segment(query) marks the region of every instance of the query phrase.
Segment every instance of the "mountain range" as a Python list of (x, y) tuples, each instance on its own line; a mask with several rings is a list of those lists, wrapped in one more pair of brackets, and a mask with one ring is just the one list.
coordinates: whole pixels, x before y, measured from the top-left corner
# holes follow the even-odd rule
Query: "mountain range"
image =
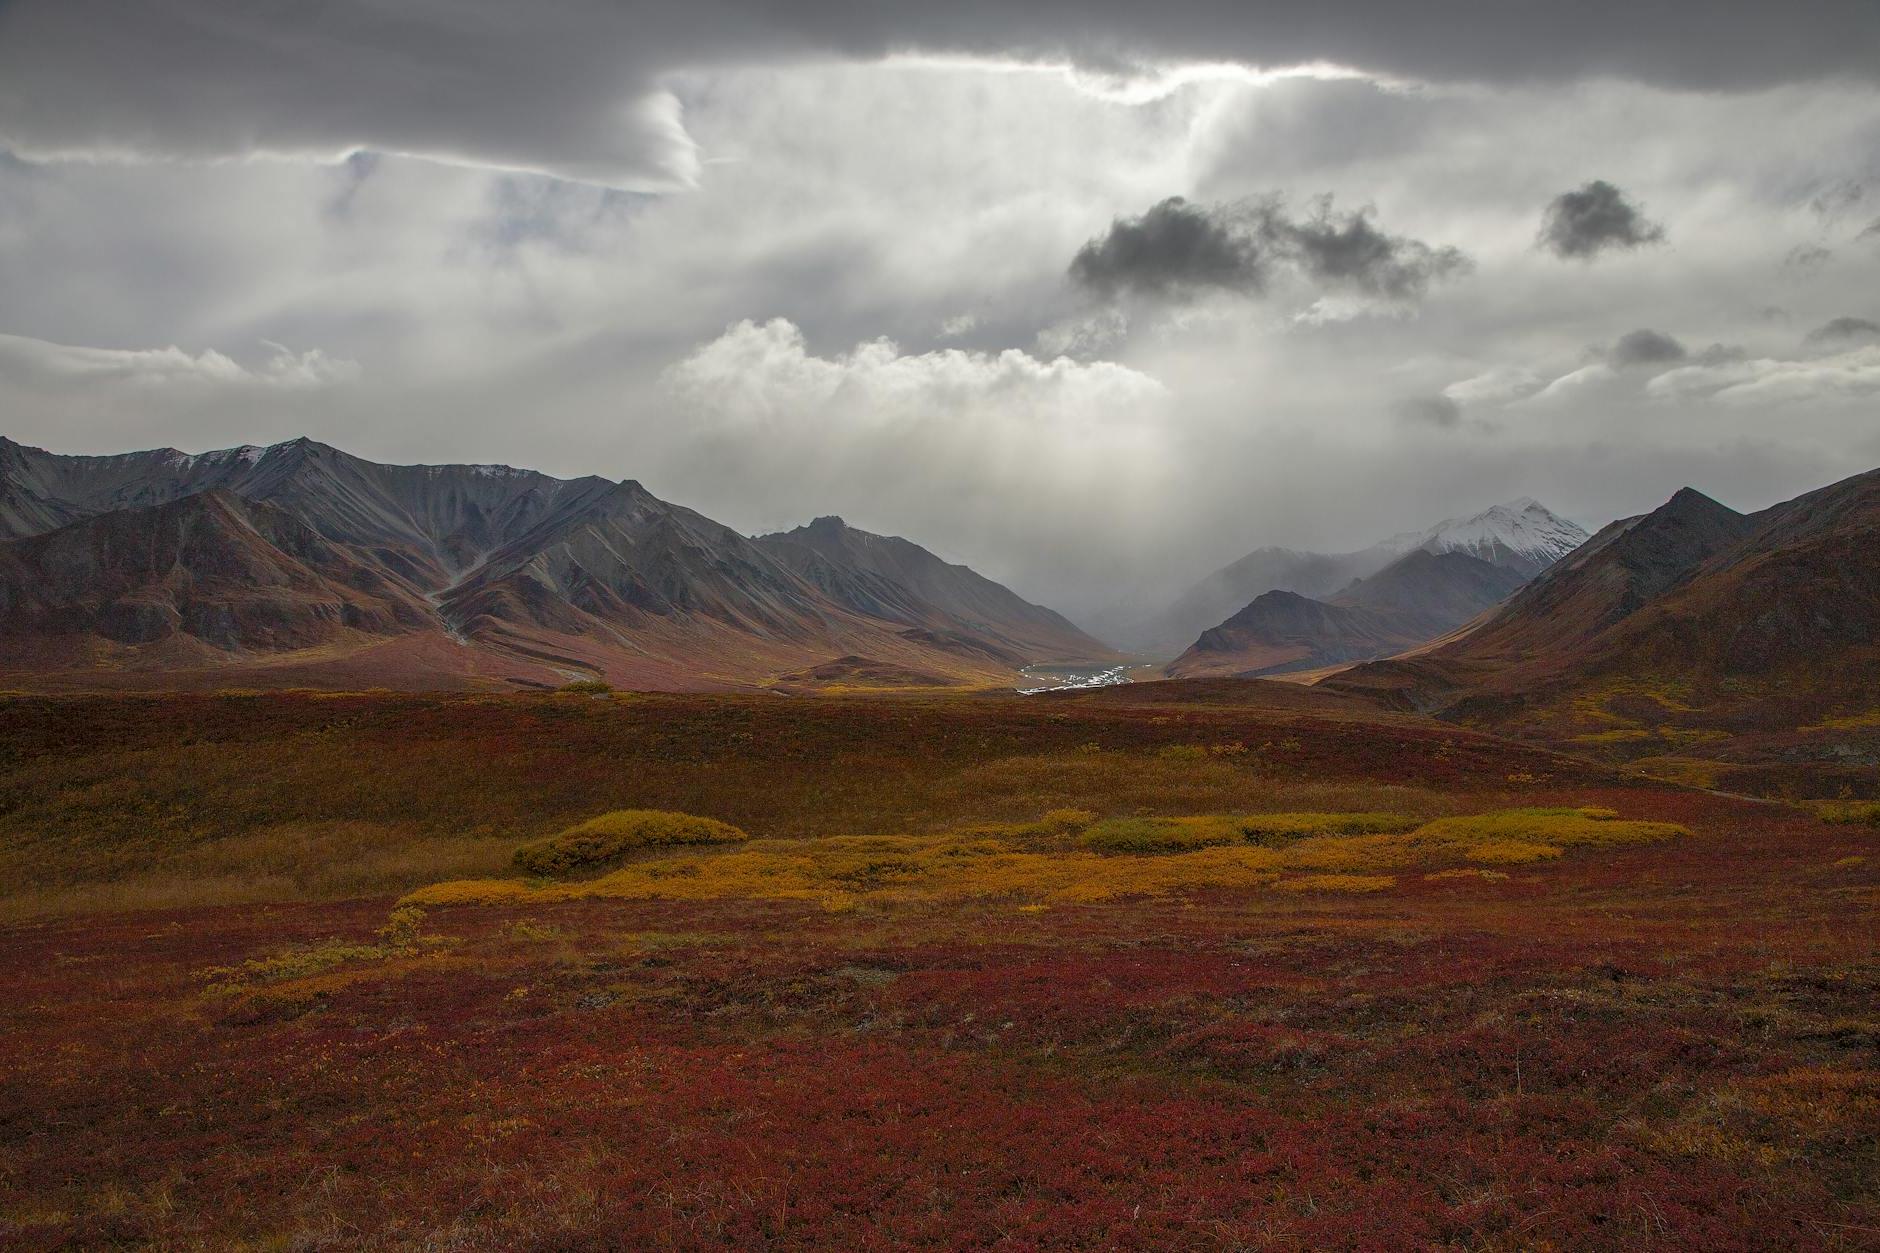
[(917, 675), (936, 684), (1008, 683), (1025, 664), (1112, 661), (1114, 652), (1061, 617), (906, 540), (869, 534), (827, 517), (790, 533), (753, 538), (653, 495), (638, 483), (593, 477), (568, 480), (500, 465), (391, 466), (370, 462), (308, 439), (192, 455), (168, 449), (111, 456), (62, 456), (0, 438), (0, 665), (10, 676), (128, 684), (162, 682), (416, 686), (545, 686), (583, 677), (648, 688), (764, 686), (848, 661), (847, 673)]
[[(1527, 497), (1464, 517), (1447, 519), (1426, 529), (1398, 534), (1355, 552), (1322, 553), (1271, 547), (1257, 549), (1208, 575), (1158, 613), (1124, 626), (1115, 633), (1119, 643), (1156, 658), (1174, 657), (1196, 645), (1202, 632), (1221, 627), (1265, 594), (1276, 590), (1328, 602), (1411, 553), (1460, 554), (1529, 579), (1584, 542), (1588, 532)], [(1192, 658), (1180, 667), (1193, 673), (1197, 663)], [(1283, 600), (1269, 607), (1283, 614)], [(1374, 651), (1351, 654), (1374, 657)]]
[[(1171, 677), (1239, 676), (1250, 677), (1306, 671), (1347, 662), (1389, 656), (1449, 632), (1481, 614), (1573, 550), (1586, 538), (1585, 532), (1529, 498), (1493, 507), (1472, 517), (1448, 520), (1426, 531), (1394, 537), (1360, 553), (1335, 556), (1306, 554), (1289, 569), (1268, 563), (1265, 574), (1290, 573), (1289, 582), (1315, 585), (1332, 572), (1375, 567), (1330, 595), (1313, 596), (1285, 586), (1263, 591), (1226, 619), (1204, 631), (1164, 671)], [(1207, 580), (1207, 596), (1188, 598), (1194, 608), (1255, 569), (1255, 553)]]
[(1710, 692), (1796, 693), (1829, 689), (1855, 697), (1880, 677), (1880, 474), (1877, 469), (1755, 513), (1742, 514), (1687, 486), (1652, 512), (1614, 522), (1467, 629), (1406, 655), (1353, 668), (1323, 681), (1327, 687), (1429, 712), (1495, 717), (1569, 693), (1628, 683), (1664, 707)]

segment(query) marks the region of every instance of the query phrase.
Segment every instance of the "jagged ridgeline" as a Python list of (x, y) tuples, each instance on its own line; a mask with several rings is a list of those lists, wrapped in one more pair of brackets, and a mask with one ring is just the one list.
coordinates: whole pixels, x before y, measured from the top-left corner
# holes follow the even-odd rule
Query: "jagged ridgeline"
[(1026, 664), (1107, 662), (1114, 654), (1060, 616), (906, 540), (869, 534), (827, 517), (794, 532), (752, 539), (627, 480), (568, 479), (497, 465), (384, 466), (305, 439), (191, 455), (168, 449), (109, 456), (64, 456), (0, 439), (0, 662), (14, 684), (171, 686), (274, 685), (437, 687), (550, 686), (597, 679), (640, 688), (702, 688), (827, 683), (830, 670), (859, 687), (869, 674), (918, 675), (933, 686), (1008, 684)]

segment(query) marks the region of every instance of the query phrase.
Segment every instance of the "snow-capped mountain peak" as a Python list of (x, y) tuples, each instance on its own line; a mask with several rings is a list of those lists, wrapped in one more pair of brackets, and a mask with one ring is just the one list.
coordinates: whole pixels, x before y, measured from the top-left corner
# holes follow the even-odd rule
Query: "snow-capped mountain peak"
[(1531, 576), (1558, 561), (1588, 539), (1588, 533), (1576, 524), (1558, 516), (1533, 499), (1526, 497), (1493, 506), (1473, 516), (1444, 520), (1404, 546), (1405, 551), (1419, 548), (1435, 553), (1459, 551), (1500, 566), (1517, 569)]

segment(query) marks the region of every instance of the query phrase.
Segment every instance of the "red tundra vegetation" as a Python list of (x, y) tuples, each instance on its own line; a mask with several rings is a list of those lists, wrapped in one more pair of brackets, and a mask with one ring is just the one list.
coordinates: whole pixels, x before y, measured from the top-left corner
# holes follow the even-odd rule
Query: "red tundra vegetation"
[[(1433, 723), (1241, 684), (1068, 698), (330, 695), (11, 698), (0, 707), (0, 1234), (6, 1247), (319, 1248), (1880, 1248), (1880, 965), (1875, 952), (1880, 831), (1857, 806), (1815, 808), (1699, 791)], [(610, 835), (604, 864), (517, 867), (515, 850), (616, 811), (666, 811), (588, 829), (679, 832), (690, 814), (750, 836), (722, 844)], [(751, 890), (767, 866), (811, 877), (803, 897)], [(1094, 896), (1037, 886), (1065, 873), (1106, 887)], [(510, 894), (443, 890), (462, 881), (511, 884)]]

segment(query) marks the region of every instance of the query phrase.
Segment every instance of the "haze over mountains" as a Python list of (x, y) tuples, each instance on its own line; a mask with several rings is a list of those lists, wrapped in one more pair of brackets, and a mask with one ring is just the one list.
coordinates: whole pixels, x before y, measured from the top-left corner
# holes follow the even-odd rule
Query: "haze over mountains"
[(843, 658), (934, 684), (1004, 682), (1026, 663), (1111, 660), (1111, 651), (1058, 616), (907, 541), (870, 535), (827, 517), (797, 532), (753, 540), (626, 480), (564, 479), (498, 465), (386, 466), (304, 439), (192, 456), (172, 450), (70, 458), (0, 439), (0, 659), (13, 673), (76, 673), (134, 683), (159, 674), (227, 684), (239, 670), (254, 682), (361, 683), (403, 686), (558, 683), (591, 676), (633, 686), (683, 688), (760, 684)]
[(1411, 552), (1460, 553), (1520, 575), (1524, 579), (1547, 567), (1586, 540), (1588, 532), (1527, 497), (1465, 517), (1448, 519), (1424, 530), (1397, 534), (1359, 551), (1330, 554), (1269, 547), (1257, 549), (1202, 579), (1162, 612), (1117, 631), (1118, 643), (1154, 657), (1172, 657), (1193, 645), (1201, 633), (1220, 624), (1266, 592), (1282, 591), (1322, 600), (1332, 598)]
[(1264, 548), (1215, 573), (1185, 596), (1151, 628), (1163, 641), (1229, 596), (1244, 595), (1245, 603), (1194, 637), (1166, 670), (1173, 677), (1278, 674), (1389, 655), (1452, 630), (1496, 603), (1585, 540), (1584, 530), (1525, 497), (1469, 517), (1446, 520), (1424, 531), (1400, 534), (1357, 553), (1325, 555)]

